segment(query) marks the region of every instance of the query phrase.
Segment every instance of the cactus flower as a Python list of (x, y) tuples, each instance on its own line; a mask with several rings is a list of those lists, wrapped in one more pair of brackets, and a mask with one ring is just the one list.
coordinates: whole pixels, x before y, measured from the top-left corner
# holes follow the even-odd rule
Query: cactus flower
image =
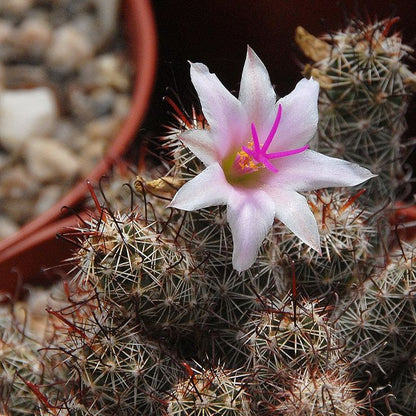
[(191, 79), (200, 99), (203, 113), (209, 125), (207, 129), (191, 129), (180, 134), (179, 139), (207, 166), (204, 170), (180, 188), (169, 206), (190, 211), (216, 205), (227, 205), (227, 219), (233, 235), (233, 267), (238, 271), (246, 270), (255, 262), (258, 250), (276, 218), (286, 225), (297, 237), (315, 250), (320, 251), (320, 239), (316, 220), (308, 205), (307, 200), (300, 192), (335, 186), (354, 186), (374, 176), (370, 171), (355, 164), (323, 155), (308, 148), (308, 143), (316, 132), (318, 120), (318, 102), (319, 83), (312, 79), (302, 79), (291, 93), (278, 100), (265, 66), (251, 48), (248, 49), (242, 75), (238, 99), (231, 94), (208, 68), (200, 63), (191, 63)]

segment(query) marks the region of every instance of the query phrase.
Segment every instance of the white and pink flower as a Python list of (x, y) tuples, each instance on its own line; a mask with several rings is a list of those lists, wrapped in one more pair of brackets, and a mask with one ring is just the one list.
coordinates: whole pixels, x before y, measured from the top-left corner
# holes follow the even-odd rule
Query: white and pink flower
[(316, 220), (301, 192), (327, 187), (357, 185), (375, 176), (368, 170), (357, 165), (321, 154), (309, 149), (308, 143), (316, 132), (318, 120), (318, 102), (319, 83), (312, 79), (302, 79), (291, 93), (278, 100), (265, 67), (253, 50), (249, 47), (242, 75), (238, 99), (229, 92), (214, 74), (210, 73), (207, 67), (199, 63), (191, 64), (191, 78), (200, 100), (203, 113), (209, 125), (209, 129), (191, 129), (180, 134), (179, 139), (205, 164), (206, 169), (179, 189), (169, 206), (189, 211), (216, 205), (227, 205), (227, 219), (233, 235), (233, 267), (238, 271), (246, 270), (254, 263), (259, 248), (276, 218), (282, 222), (299, 238), (315, 250), (320, 251), (320, 240)]

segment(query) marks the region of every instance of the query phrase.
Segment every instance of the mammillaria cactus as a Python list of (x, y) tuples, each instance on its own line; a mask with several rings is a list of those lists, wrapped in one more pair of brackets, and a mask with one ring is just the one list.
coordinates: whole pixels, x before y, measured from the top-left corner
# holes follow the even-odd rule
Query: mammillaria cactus
[(234, 415), (247, 416), (251, 414), (250, 409), (250, 400), (243, 383), (239, 379), (243, 378), (245, 374), (235, 374), (219, 366), (208, 369), (198, 368), (193, 368), (187, 365), (189, 374), (187, 378), (178, 382), (171, 391), (167, 411), (167, 416), (210, 416), (219, 415), (223, 416)]
[(318, 148), (325, 153), (358, 163), (380, 176), (369, 182), (367, 195), (372, 202), (382, 204), (395, 199), (399, 185), (403, 185), (408, 178), (403, 166), (406, 144), (402, 137), (407, 127), (405, 116), (411, 96), (416, 84), (416, 77), (407, 66), (408, 59), (413, 50), (403, 43), (400, 33), (389, 34), (397, 19), (385, 19), (370, 25), (354, 19), (345, 29), (316, 38), (301, 27), (297, 28), (296, 39), (305, 54), (312, 59), (312, 63), (306, 66), (305, 71), (319, 81), (321, 89), (319, 104), (320, 122), (318, 132)]
[(43, 340), (40, 333), (35, 333), (16, 317), (14, 308), (11, 310), (3, 306), (0, 310), (0, 409), (7, 415), (32, 415), (39, 406), (38, 402), (47, 401), (47, 395), (51, 394), (52, 398), (60, 387), (54, 388), (61, 383), (65, 373), (56, 368), (57, 362), (48, 353), (46, 348), (52, 340), (48, 338)]
[(401, 371), (403, 364), (412, 362), (416, 345), (416, 298), (414, 293), (416, 282), (414, 248), (406, 244), (402, 243), (401, 249), (389, 255), (386, 266), (375, 271), (366, 281), (359, 284), (337, 307), (334, 314), (339, 330), (349, 347), (349, 357), (353, 368), (363, 376), (366, 371), (379, 376), (380, 380), (384, 380)]
[[(355, 21), (346, 29), (313, 42), (319, 49), (307, 51), (315, 62), (307, 71), (320, 82), (320, 122), (317, 128), (318, 81), (303, 79), (291, 94), (277, 101), (265, 66), (249, 47), (238, 100), (202, 64), (192, 64), (191, 76), (201, 100), (202, 113), (194, 110), (190, 116), (168, 98), (180, 126), (172, 127), (161, 145), (165, 159), (159, 167), (129, 179), (132, 198), (112, 209), (110, 200), (102, 207), (93, 191), (97, 212), (64, 235), (78, 247), (73, 256), (74, 272), (65, 287), (68, 300), (64, 307), (47, 310), (56, 319), (55, 336), (38, 355), (44, 367), (54, 362), (64, 375), (58, 387), (51, 378), (41, 380), (22, 370), (17, 370), (24, 395), (28, 394), (31, 414), (55, 415), (242, 416), (316, 416), (413, 414), (414, 410), (416, 329), (414, 248), (386, 229), (388, 214), (383, 208), (397, 196), (397, 186), (405, 177), (401, 162), (405, 113), (414, 76), (401, 61), (411, 50), (401, 44), (399, 35), (388, 36), (391, 20), (367, 26)], [(19, 395), (1, 403), (7, 416), (18, 414)], [(312, 151), (307, 143), (318, 128), (318, 147), (325, 155)], [(368, 169), (328, 156), (341, 156), (378, 172), (377, 184)], [(10, 365), (10, 351), (1, 350), (1, 365)], [(29, 343), (23, 331), (13, 342)], [(367, 190), (352, 188), (367, 180)], [(38, 353), (30, 347), (30, 358)]]
[(322, 253), (315, 252), (298, 240), (284, 227), (280, 224), (275, 224), (274, 232), (271, 236), (272, 240), (270, 243), (286, 256), (281, 256), (281, 263), (288, 268), (293, 261), (299, 290), (311, 296), (328, 295), (335, 290), (338, 294), (346, 291), (351, 284), (364, 278), (373, 265), (374, 257), (377, 253), (377, 224), (370, 214), (360, 202), (363, 191), (352, 193), (345, 189), (322, 190), (308, 194), (308, 202), (317, 220), (321, 239)]

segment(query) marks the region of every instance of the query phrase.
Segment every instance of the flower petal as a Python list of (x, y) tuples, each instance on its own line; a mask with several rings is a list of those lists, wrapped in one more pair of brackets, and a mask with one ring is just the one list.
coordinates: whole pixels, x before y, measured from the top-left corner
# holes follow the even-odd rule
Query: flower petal
[(169, 205), (169, 207), (190, 211), (214, 205), (221, 205), (226, 204), (229, 196), (232, 191), (232, 188), (226, 180), (222, 169), (218, 163), (214, 163), (208, 167), (198, 175), (180, 188)]
[(214, 140), (210, 131), (201, 129), (193, 129), (191, 130), (187, 130), (181, 133), (178, 137), (191, 151), (194, 155), (200, 159), (205, 165), (209, 165), (217, 161), (218, 161), (218, 157)]
[(238, 271), (242, 271), (248, 269), (254, 262), (257, 256), (258, 250), (266, 235), (272, 226), (274, 219), (274, 204), (272, 200), (263, 190), (255, 189), (254, 190), (234, 188), (234, 191), (230, 197), (227, 209), (227, 217), (233, 236), (233, 267)]
[(210, 73), (207, 67), (200, 63), (191, 63), (191, 78), (201, 103), (203, 113), (209, 124), (212, 134), (216, 139), (215, 144), (217, 148), (218, 155), (222, 158), (233, 148), (238, 148), (242, 145), (242, 140), (246, 140), (249, 135), (249, 125), (245, 111), (239, 100), (230, 93), (219, 80), (215, 74)]
[(276, 187), (280, 185), (298, 191), (308, 191), (327, 187), (350, 186), (354, 186), (376, 176), (367, 169), (355, 164), (340, 159), (327, 156), (311, 150), (307, 150), (301, 153), (283, 158), (273, 161), (279, 172), (273, 175), (267, 175), (266, 182)]
[(298, 237), (306, 244), (320, 253), (320, 238), (316, 219), (308, 205), (306, 198), (294, 191), (283, 188), (272, 188), (269, 193), (270, 197), (272, 197), (275, 205), (275, 216), (283, 223)]
[(279, 100), (277, 105), (282, 104), (282, 115), (275, 138), (270, 147), (270, 152), (275, 152), (283, 150), (289, 150), (301, 147), (310, 141), (316, 132), (318, 120), (318, 105), (319, 83), (312, 79), (301, 79), (292, 92)]
[(263, 63), (252, 49), (248, 46), (246, 58), (242, 74), (239, 95), (239, 99), (244, 107), (248, 117), (248, 121), (256, 126), (258, 132), (261, 139), (266, 138), (276, 116), (276, 95), (270, 80), (268, 72)]

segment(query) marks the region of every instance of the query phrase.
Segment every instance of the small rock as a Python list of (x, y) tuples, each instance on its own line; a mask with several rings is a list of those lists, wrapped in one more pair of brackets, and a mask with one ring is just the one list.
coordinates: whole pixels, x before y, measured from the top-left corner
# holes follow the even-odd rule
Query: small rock
[(75, 69), (85, 62), (85, 61), (93, 56), (94, 50), (92, 43), (81, 31), (70, 25), (65, 25), (56, 29), (53, 35), (52, 43), (47, 55), (47, 59), (50, 65), (57, 70), (63, 72), (69, 72)]
[(20, 224), (24, 224), (32, 217), (33, 207), (36, 200), (34, 197), (30, 198), (26, 193), (23, 198), (15, 199), (5, 199), (2, 203), (2, 209), (5, 214), (14, 222)]
[(78, 173), (81, 167), (81, 163), (78, 157), (70, 150), (62, 144), (51, 138), (36, 137), (26, 143), (24, 154), (29, 171), (34, 177), (43, 182), (55, 181), (59, 179), (69, 180), (74, 178)]
[(67, 118), (61, 118), (57, 123), (53, 136), (55, 139), (79, 154), (81, 158), (82, 154), (78, 152), (80, 152), (84, 143), (85, 143), (85, 139), (80, 140), (79, 137), (82, 133), (82, 129), (74, 124), (73, 121)]
[(28, 11), (32, 6), (34, 2), (34, 0), (1, 0), (0, 3), (0, 11), (7, 13), (18, 15), (22, 15)]
[(19, 228), (17, 224), (11, 220), (8, 216), (0, 215), (0, 239), (3, 239), (15, 233)]
[(33, 215), (39, 215), (43, 213), (57, 202), (61, 196), (62, 192), (62, 186), (59, 184), (55, 184), (51, 185), (43, 186), (40, 192), (38, 200), (35, 205), (33, 211)]
[(92, 103), (91, 96), (79, 86), (73, 85), (68, 88), (68, 102), (66, 103), (68, 106), (68, 110), (72, 117), (78, 121), (78, 122), (85, 123), (94, 118), (93, 108)]
[(33, 202), (39, 191), (39, 185), (35, 179), (29, 175), (25, 167), (21, 165), (15, 165), (5, 170), (0, 177), (0, 205), (2, 214), (6, 215), (11, 221), (20, 224), (26, 222), (31, 215), (33, 208)]
[(83, 162), (82, 166), (81, 175), (84, 176), (88, 175), (92, 169), (101, 159), (106, 147), (106, 143), (103, 141), (97, 140), (99, 141), (91, 141), (87, 143), (84, 149), (83, 154)]
[(51, 26), (45, 18), (35, 16), (29, 17), (23, 21), (17, 32), (15, 42), (16, 46), (20, 48), (30, 56), (38, 57), (42, 57), (49, 46), (50, 46), (52, 38), (53, 30)]
[(116, 97), (114, 105), (114, 116), (119, 119), (124, 120), (128, 115), (131, 109), (131, 97), (126, 94), (120, 94), (116, 96)]
[(49, 88), (43, 87), (33, 89), (17, 90), (8, 90), (0, 91), (0, 143), (8, 150), (13, 152), (18, 151), (26, 140), (31, 137), (49, 135), (53, 132), (58, 115), (58, 109), (54, 94)]
[[(3, 199), (5, 200), (20, 199), (27, 195), (31, 195), (37, 192), (38, 187), (35, 181), (29, 175), (27, 171), (24, 166), (20, 165), (14, 165), (3, 171), (0, 180), (0, 200)], [(4, 208), (4, 201), (2, 201), (1, 208)]]
[(90, 13), (82, 13), (77, 15), (74, 19), (71, 19), (70, 24), (73, 28), (81, 33), (89, 42), (94, 48), (94, 52), (99, 45), (102, 38), (102, 36), (99, 30), (97, 19)]
[(12, 42), (14, 34), (14, 28), (12, 24), (6, 20), (4, 19), (0, 19), (0, 47), (7, 43)]
[(4, 65), (0, 62), (0, 91), (4, 88), (5, 84), (5, 69)]
[(11, 158), (8, 154), (1, 151), (0, 152), (0, 172), (8, 166)]
[(69, 109), (70, 113), (77, 117), (81, 122), (85, 123), (91, 120), (112, 114), (114, 111), (114, 106), (116, 99), (116, 94), (112, 88), (97, 88), (90, 92), (87, 92), (79, 86), (72, 86), (68, 93), (69, 101)]
[(102, 141), (107, 143), (117, 135), (122, 121), (112, 116), (108, 116), (106, 117), (102, 117), (92, 121), (86, 125), (86, 132), (89, 138), (94, 141)]
[(94, 118), (99, 118), (108, 115), (112, 113), (115, 100), (115, 93), (113, 89), (108, 87), (104, 88), (98, 88), (92, 92), (91, 97), (91, 102)]
[(131, 86), (131, 81), (130, 72), (128, 69), (126, 59), (121, 56), (110, 54), (103, 54), (95, 59), (87, 62), (80, 70), (80, 81), (86, 88), (106, 87), (110, 87), (118, 91), (124, 92), (128, 91)]
[(16, 51), (14, 49), (13, 40), (15, 32), (14, 33), (14, 28), (12, 24), (6, 20), (0, 18), (0, 60), (4, 62), (10, 58), (16, 55)]
[(120, 0), (109, 0), (105, 1), (99, 0), (91, 0), (97, 8), (98, 12), (98, 19), (100, 26), (100, 32), (103, 42), (106, 42), (115, 31), (117, 26), (118, 12), (120, 5)]
[(27, 85), (45, 85), (49, 82), (47, 72), (44, 67), (39, 66), (35, 65), (21, 64), (15, 65), (9, 65), (5, 67), (4, 72), (4, 84), (5, 88), (11, 88), (9, 89), (20, 87)]

